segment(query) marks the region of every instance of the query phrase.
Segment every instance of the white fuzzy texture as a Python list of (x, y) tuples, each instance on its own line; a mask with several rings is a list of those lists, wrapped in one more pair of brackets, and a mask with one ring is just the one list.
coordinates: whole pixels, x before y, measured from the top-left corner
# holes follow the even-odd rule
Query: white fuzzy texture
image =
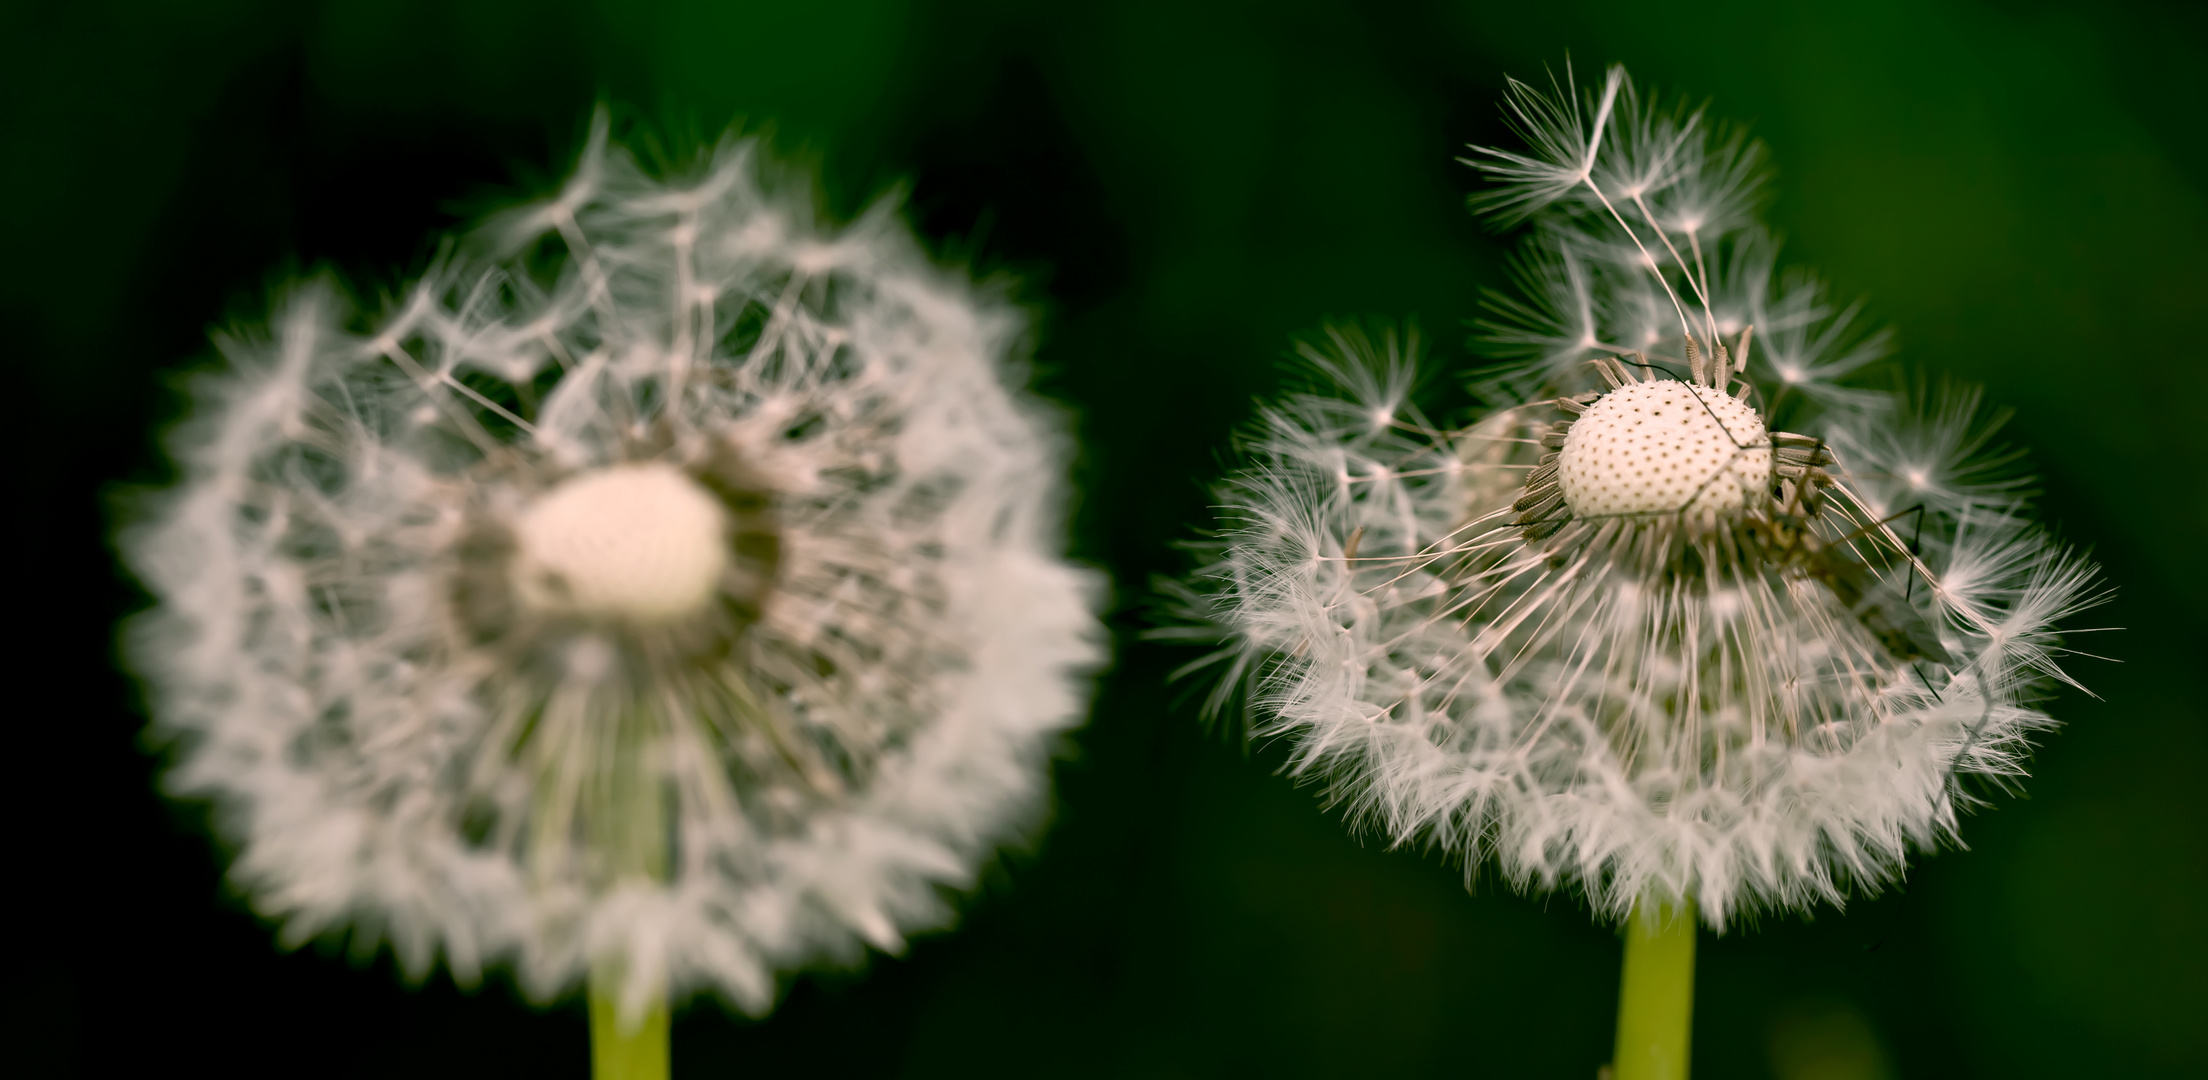
[[(173, 439), (185, 479), (122, 544), (159, 604), (134, 627), (130, 654), (151, 685), (156, 725), (180, 750), (170, 789), (216, 799), (240, 849), (232, 876), (293, 943), (341, 927), (370, 951), (386, 940), (415, 977), (441, 957), (464, 983), (488, 963), (511, 962), (531, 995), (556, 996), (590, 970), (618, 977), (632, 1017), (658, 993), (712, 990), (755, 1014), (772, 1007), (779, 970), (900, 948), (905, 933), (947, 923), (946, 889), (967, 886), (978, 861), (1038, 819), (1056, 739), (1084, 716), (1090, 674), (1103, 659), (1099, 577), (1062, 559), (1065, 438), (1048, 412), (1019, 395), (1019, 316), (929, 263), (886, 204), (840, 231), (822, 231), (804, 198), (762, 189), (756, 143), (727, 145), (690, 181), (654, 181), (605, 141), (603, 118), (574, 178), (555, 200), (508, 215), (496, 232), (512, 260), (441, 265), (366, 328), (355, 330), (326, 286), (296, 287), (268, 332), (222, 339), (227, 366), (196, 387), (197, 412)], [(563, 607), (515, 580), (548, 567), (566, 574)]]
[(1523, 298), (1501, 300), (1493, 337), (1510, 361), (1474, 383), (1486, 404), (1469, 426), (1435, 426), (1407, 404), (1415, 344), (1343, 330), (1305, 353), (1339, 390), (1298, 396), (1266, 412), (1249, 469), (1226, 490), (1227, 530), (1196, 597), (1230, 642), (1216, 657), (1251, 679), (1254, 735), (1289, 738), (1296, 773), (1320, 779), (1354, 819), (1400, 844), (1438, 846), (1527, 888), (1575, 887), (1604, 918), (1623, 918), (1638, 902), (1692, 900), (1713, 927), (1754, 909), (1802, 908), (1897, 878), (1910, 852), (1955, 839), (1964, 777), (2021, 778), (2030, 735), (2054, 723), (2033, 705), (2060, 673), (2053, 624), (2092, 601), (2094, 570), (2025, 521), (2009, 481), (1980, 468), (1988, 427), (1974, 421), (1976, 397), (1935, 409), (1833, 381), (1882, 351), (1804, 275), (1774, 275), (1773, 242), (1755, 221), (1757, 147), (1685, 113), (1643, 105), (1619, 70), (1597, 94), (1545, 96), (1513, 83), (1511, 108), (1531, 151), (1483, 151), (1478, 163), (1501, 181), (1486, 206), (1532, 223)]

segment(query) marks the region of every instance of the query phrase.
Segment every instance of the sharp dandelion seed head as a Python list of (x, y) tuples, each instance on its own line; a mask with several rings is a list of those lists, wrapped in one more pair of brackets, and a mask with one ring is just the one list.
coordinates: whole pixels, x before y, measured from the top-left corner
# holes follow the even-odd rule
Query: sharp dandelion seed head
[(363, 329), (323, 284), (296, 287), (268, 331), (224, 339), (228, 368), (197, 387), (199, 411), (174, 440), (185, 478), (121, 544), (159, 604), (135, 625), (130, 654), (149, 680), (157, 724), (180, 748), (171, 789), (220, 799), (242, 845), (232, 874), (292, 941), (344, 929), (367, 951), (386, 941), (417, 978), (440, 956), (463, 983), (492, 962), (511, 962), (536, 997), (610, 975), (631, 1017), (657, 995), (709, 989), (756, 1013), (772, 1006), (778, 972), (822, 960), (847, 961), (949, 919), (941, 895), (1039, 811), (1051, 742), (1084, 714), (1087, 674), (1102, 659), (1094, 577), (1060, 558), (1063, 434), (1017, 390), (1020, 321), (1008, 307), (930, 265), (887, 206), (826, 232), (806, 204), (763, 185), (757, 143), (728, 143), (691, 179), (648, 178), (606, 136), (603, 117), (573, 178), (557, 199), (494, 226), (508, 261), (442, 264)]
[(1775, 243), (1756, 221), (1761, 150), (1737, 132), (1646, 98), (1615, 68), (1599, 91), (1510, 89), (1505, 105), (1530, 149), (1478, 151), (1472, 160), (1498, 183), (1474, 202), (1508, 221), (1531, 218), (1529, 246), (1515, 262), (1524, 295), (1494, 298), (1490, 340), (1503, 362), (1474, 377), (1484, 409), (1463, 426), (1362, 424), (1375, 407), (1402, 407), (1410, 349), (1339, 330), (1311, 356), (1340, 389), (1294, 397), (1266, 411), (1251, 467), (1225, 489), (1230, 516), (1197, 606), (1228, 641), (1220, 657), (1250, 679), (1254, 734), (1291, 739), (1295, 772), (1322, 780), (1358, 821), (1401, 843), (1440, 845), (1530, 888), (1577, 887), (1605, 917), (1623, 918), (1637, 903), (1692, 904), (1718, 927), (1747, 910), (1834, 902), (1897, 877), (1909, 853), (1953, 838), (1974, 777), (2003, 786), (2021, 777), (2029, 737), (2054, 723), (2037, 705), (2050, 682), (2067, 682), (2053, 624), (2096, 601), (2095, 570), (2031, 524), (1974, 394), (1949, 392), (1930, 403), (1842, 382), (1886, 349), (1808, 275), (1775, 272)]

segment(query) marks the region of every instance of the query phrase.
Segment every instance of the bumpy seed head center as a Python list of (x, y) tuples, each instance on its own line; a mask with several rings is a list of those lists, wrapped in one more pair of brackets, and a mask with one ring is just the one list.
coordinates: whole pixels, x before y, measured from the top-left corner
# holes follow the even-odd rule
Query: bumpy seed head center
[(1558, 477), (1566, 503), (1577, 518), (1678, 514), (1697, 520), (1736, 516), (1764, 499), (1771, 486), (1772, 458), (1767, 429), (1753, 407), (1718, 390), (1685, 382), (1665, 380), (1625, 385), (1599, 398), (1571, 424), (1558, 460)]
[(515, 528), (514, 588), (525, 604), (538, 609), (650, 622), (679, 618), (703, 609), (716, 593), (729, 559), (725, 514), (713, 495), (683, 472), (665, 464), (617, 465), (572, 477), (538, 498), (520, 515)]

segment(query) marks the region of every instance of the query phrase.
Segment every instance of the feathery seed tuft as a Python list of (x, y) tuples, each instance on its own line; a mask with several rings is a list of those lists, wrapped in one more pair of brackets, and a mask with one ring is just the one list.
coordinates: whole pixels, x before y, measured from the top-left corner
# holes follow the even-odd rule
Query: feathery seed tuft
[(556, 199), (509, 214), (491, 231), (514, 258), (441, 264), (363, 329), (322, 283), (296, 287), (269, 329), (222, 339), (227, 368), (196, 387), (200, 411), (174, 438), (185, 479), (121, 545), (159, 604), (133, 627), (130, 656), (148, 679), (157, 727), (179, 747), (170, 790), (220, 799), (241, 851), (230, 873), (291, 942), (342, 930), (365, 952), (386, 941), (415, 978), (441, 957), (460, 982), (507, 961), (533, 997), (608, 977), (632, 1020), (657, 996), (710, 990), (755, 1013), (771, 1008), (780, 971), (901, 948), (905, 933), (948, 921), (944, 890), (967, 885), (978, 861), (1036, 819), (1055, 740), (1084, 715), (1088, 674), (1102, 658), (1095, 575), (1063, 560), (1063, 432), (1018, 390), (1021, 320), (1005, 305), (929, 263), (887, 205), (829, 231), (802, 200), (764, 186), (757, 142), (727, 143), (693, 177), (652, 179), (608, 141), (603, 115), (572, 179)]
[(1716, 927), (1756, 908), (1802, 908), (1898, 878), (1909, 854), (1956, 838), (1973, 777), (2000, 787), (2020, 780), (2032, 736), (2055, 725), (2042, 706), (2050, 683), (2070, 684), (2054, 625), (2097, 600), (2096, 570), (2033, 524), (1971, 394), (1930, 402), (1849, 381), (1886, 346), (1807, 274), (1776, 271), (1776, 244), (1758, 222), (1761, 147), (1695, 113), (1646, 102), (1616, 68), (1597, 91), (1542, 93), (1513, 81), (1506, 106), (1530, 150), (1478, 149), (1475, 163), (1499, 183), (1474, 203), (1508, 222), (1530, 221), (1519, 298), (1497, 298), (1487, 336), (1500, 361), (1471, 375), (1481, 410), (1462, 425), (1432, 423), (1407, 401), (1417, 340), (1337, 328), (1303, 352), (1339, 390), (1295, 396), (1265, 411), (1249, 467), (1227, 484), (1224, 535), (1187, 598), (1227, 642), (1212, 658), (1249, 683), (1253, 734), (1290, 740), (1293, 769), (1393, 843), (1440, 846), (1527, 888), (1577, 887), (1604, 917), (1690, 901)]

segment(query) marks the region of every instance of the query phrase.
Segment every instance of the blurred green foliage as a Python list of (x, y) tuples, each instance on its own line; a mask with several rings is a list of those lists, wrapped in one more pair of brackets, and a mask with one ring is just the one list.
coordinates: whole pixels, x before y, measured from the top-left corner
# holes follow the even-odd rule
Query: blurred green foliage
[(142, 600), (108, 566), (100, 491), (165, 475), (150, 432), (179, 408), (163, 374), (205, 359), (208, 328), (259, 315), (270, 287), (301, 268), (335, 266), (367, 303), (431, 257), (437, 232), (556, 181), (600, 98), (674, 161), (734, 120), (821, 173), (823, 202), (840, 217), (903, 185), (914, 221), (946, 257), (1013, 278), (1038, 317), (1038, 386), (1078, 416), (1077, 552), (1116, 578), (1122, 655), (1063, 765), (1052, 830), (991, 869), (961, 928), (863, 972), (806, 976), (765, 1023), (698, 1002), (677, 1020), (676, 1069), (686, 1076), (1589, 1076), (1606, 1056), (1619, 946), (1572, 896), (1522, 897), (1431, 855), (1361, 844), (1263, 749), (1205, 733), (1166, 673), (1187, 655), (1135, 641), (1148, 578), (1177, 570), (1235, 429), (1287, 375), (1286, 344), (1331, 316), (1418, 320), (1444, 400), (1482, 287), (1502, 287), (1505, 248), (1465, 214), (1461, 144), (1508, 140), (1493, 108), (1503, 74), (1614, 62), (1752, 126), (1774, 151), (1787, 250), (1899, 328), (1903, 367), (1984, 382), (2043, 476), (2045, 518), (2101, 558), (2122, 592), (2078, 645), (2127, 661), (2076, 665), (2105, 702), (2066, 693), (2024, 799), (2001, 795), (1965, 825), (1971, 850), (1921, 858), (1904, 887), (1809, 917), (1782, 915), (1704, 943), (1696, 1035), (1697, 1076), (2182, 1076), (2208, 1065), (2208, 818), (2202, 800), (2208, 490), (2184, 439), (2208, 429), (2208, 146), (2199, 99), (2208, 41), (2199, 9), (1952, 0), (1811, 5), (1130, 3), (1091, 7), (971, 3), (111, 2), (0, 10), (7, 122), (0, 126), (0, 309), (18, 410), (0, 430), (29, 646), (11, 651), (19, 693), (8, 800), (19, 911), (3, 1020), (19, 1075), (115, 1076), (219, 1062), (230, 1076), (583, 1075), (581, 1009), (532, 1013), (499, 984), (471, 995), (348, 966), (333, 946), (287, 955), (219, 884), (201, 820), (154, 797), (131, 689), (108, 665), (112, 619)]

